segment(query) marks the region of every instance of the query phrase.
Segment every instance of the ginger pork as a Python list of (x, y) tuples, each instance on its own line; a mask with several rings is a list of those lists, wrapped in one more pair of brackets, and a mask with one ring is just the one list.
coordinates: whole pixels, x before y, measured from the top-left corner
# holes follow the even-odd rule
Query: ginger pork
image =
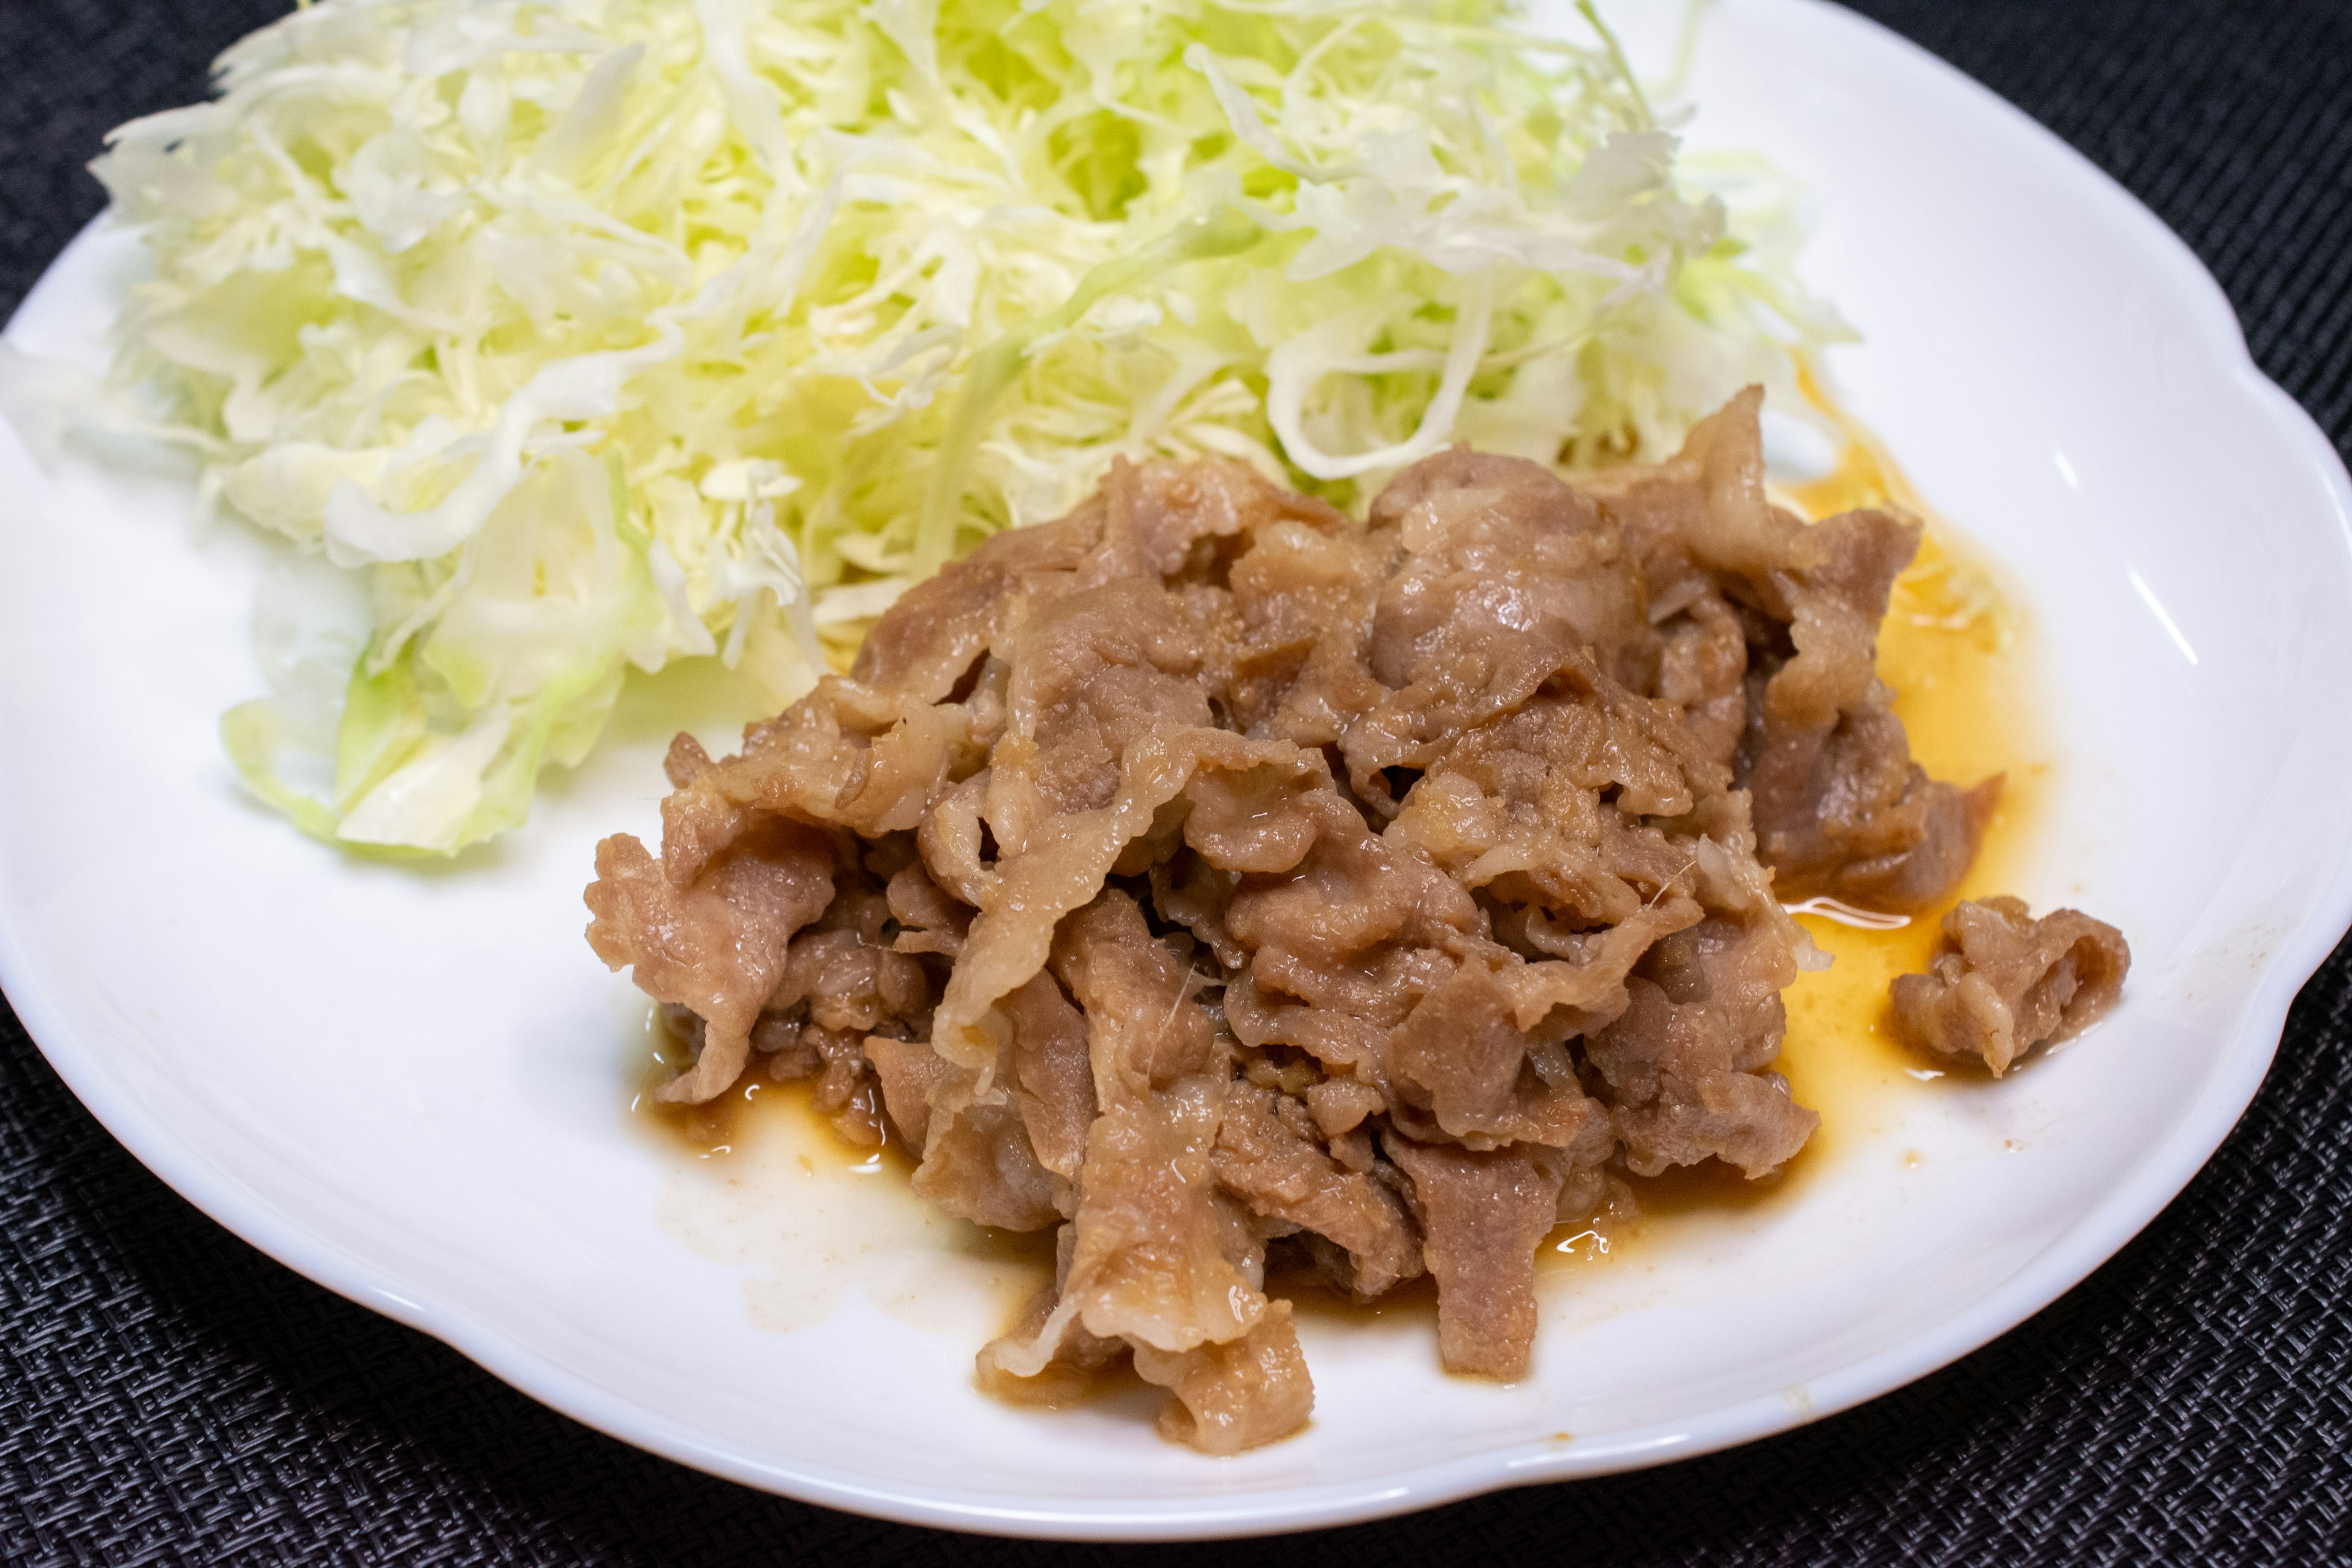
[[(1916, 766), (1874, 668), (1874, 635), (1919, 525), (1879, 510), (1806, 524), (1766, 500), (1753, 391), (1695, 429), (1679, 457), (1580, 492), (1538, 464), (1454, 449), (1399, 474), (1360, 521), (1230, 463), (1117, 465), (1096, 497), (1061, 521), (1001, 534), (908, 593), (874, 629), (856, 662), (715, 761), (683, 735), (672, 748), (660, 856), (624, 835), (599, 847), (590, 942), (684, 1022), (697, 1053), (663, 1098), (707, 1101), (748, 1072), (816, 1079), (816, 1101), (853, 1142), (905, 1141), (920, 1193), (975, 1224), (1056, 1234), (1056, 1279), (1013, 1330), (979, 1352), (982, 1382), (1003, 1396), (1054, 1403), (1121, 1360), (1169, 1393), (1161, 1431), (1211, 1453), (1234, 1452), (1297, 1430), (1314, 1397), (1287, 1302), (1266, 1294), (1270, 1257), (1364, 1300), (1427, 1272), (1446, 1367), (1505, 1380), (1527, 1372), (1536, 1332), (1533, 1250), (1553, 1225), (1625, 1203), (1623, 1178), (1715, 1160), (1760, 1178), (1796, 1154), (1818, 1123), (1772, 1070), (1786, 1024), (1780, 992), (1818, 954), (1780, 901), (1818, 893), (1891, 910), (1944, 900), (1968, 868), (2000, 784), (1958, 789)], [(2036, 990), (2074, 1026), (2121, 974), (2080, 965)]]

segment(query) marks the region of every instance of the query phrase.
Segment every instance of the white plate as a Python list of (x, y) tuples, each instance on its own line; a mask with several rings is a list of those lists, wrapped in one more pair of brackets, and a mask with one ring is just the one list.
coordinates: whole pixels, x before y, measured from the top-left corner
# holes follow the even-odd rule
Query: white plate
[[(2294, 993), (2352, 918), (2352, 817), (2336, 808), (2352, 765), (2352, 493), (2328, 445), (2249, 361), (2225, 300), (2179, 242), (2086, 163), (1975, 85), (1869, 24), (1811, 0), (1729, 0), (1714, 9), (1696, 80), (1698, 144), (1755, 143), (1810, 184), (1823, 221), (1809, 268), (1867, 336), (1839, 365), (1845, 390), (1929, 497), (2011, 569), (2043, 628), (2064, 755), (2030, 900), (2078, 901), (2123, 923), (2138, 956), (2126, 1005), (2086, 1042), (1997, 1089), (1903, 1097), (1840, 1135), (1832, 1165), (1785, 1202), (1736, 1214), (1549, 1298), (1536, 1376), (1510, 1390), (1444, 1379), (1421, 1321), (1307, 1324), (1318, 1418), (1300, 1437), (1232, 1461), (1163, 1445), (1130, 1404), (1024, 1414), (972, 1390), (971, 1352), (998, 1325), (1003, 1285), (886, 1180), (801, 1172), (786, 1150), (694, 1165), (625, 1125), (631, 991), (587, 952), (580, 892), (598, 836), (655, 826), (660, 724), (641, 706), (579, 777), (547, 792), (528, 830), (453, 868), (417, 872), (340, 859), (244, 801), (216, 750), (215, 715), (259, 689), (242, 629), (262, 549), (238, 530), (193, 534), (173, 486), (71, 468), (46, 479), (0, 436), (0, 979), (48, 1058), (115, 1136), (209, 1215), (311, 1279), (441, 1338), (544, 1402), (630, 1442), (749, 1484), (897, 1519), (1011, 1532), (1128, 1538), (1235, 1533), (1361, 1520), (1496, 1487), (1643, 1466), (1756, 1437), (1895, 1388), (1993, 1338), (2079, 1280), (2147, 1221), (2205, 1161), (2259, 1085)], [(123, 247), (100, 234), (76, 243), (9, 329), (27, 346), (86, 355), (118, 289)]]

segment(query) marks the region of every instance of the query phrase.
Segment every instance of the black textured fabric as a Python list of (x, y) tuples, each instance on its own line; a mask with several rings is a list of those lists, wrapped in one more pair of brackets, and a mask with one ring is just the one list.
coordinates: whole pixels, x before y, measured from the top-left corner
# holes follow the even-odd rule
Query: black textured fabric
[[(1656, 1472), (1493, 1496), (1396, 1522), (1214, 1550), (1224, 1559), (1293, 1563), (1568, 1560), (1630, 1564), (2295, 1563), (2352, 1559), (2352, 943), (2305, 989), (2268, 1084), (2214, 1162), (2147, 1232), (2074, 1293), (1998, 1342), (1912, 1388), (1783, 1437)], [(68, 1563), (1025, 1563), (1108, 1559), (1111, 1549), (981, 1541), (882, 1525), (736, 1489), (604, 1439), (514, 1394), (440, 1345), (336, 1299), (257, 1254), (181, 1202), (106, 1137), (0, 1013), (0, 1559)], [(2345, 447), (2352, 434), (2352, 5), (2331, 0), (1868, 0), (1860, 8), (1955, 61), (2067, 137), (2170, 220), (2221, 278), (2264, 364)], [(5, 0), (0, 26), (0, 310), (8, 310), (100, 198), (79, 167), (112, 122), (197, 96), (211, 53), (278, 8), (280, 0)]]

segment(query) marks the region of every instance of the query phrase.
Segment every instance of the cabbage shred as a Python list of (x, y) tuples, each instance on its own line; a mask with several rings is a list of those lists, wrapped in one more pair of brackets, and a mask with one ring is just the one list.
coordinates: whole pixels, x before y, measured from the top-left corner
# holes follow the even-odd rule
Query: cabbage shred
[(631, 668), (716, 656), (794, 695), (908, 584), (991, 532), (1061, 515), (1119, 458), (1227, 456), (1354, 507), (1399, 468), (1455, 439), (1572, 468), (1659, 454), (1741, 384), (1786, 384), (1790, 356), (1835, 330), (1757, 224), (1733, 220), (1654, 118), (1596, 19), (1571, 43), (1531, 33), (1496, 0), (321, 0), (236, 45), (219, 61), (219, 98), (121, 127), (96, 168), (155, 263), (120, 324), (118, 379), (147, 400), (149, 422), (198, 455), (205, 496), (317, 557), (262, 625), (272, 695), (226, 716), (223, 738), (248, 783), (310, 832), (350, 845), (447, 853), (522, 822), (541, 768), (586, 755)]

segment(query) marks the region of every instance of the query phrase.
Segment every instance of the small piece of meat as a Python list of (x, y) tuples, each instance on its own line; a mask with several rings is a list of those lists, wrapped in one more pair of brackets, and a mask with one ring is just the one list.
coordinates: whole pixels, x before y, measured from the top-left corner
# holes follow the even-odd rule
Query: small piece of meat
[(1096, 1099), (1105, 1109), (1142, 1099), (1186, 1076), (1212, 1073), (1221, 1077), (1224, 1067), (1213, 1022), (1193, 999), (1199, 975), (1171, 946), (1152, 935), (1135, 900), (1113, 888), (1066, 920), (1053, 956), (1053, 968), (1085, 1013)]
[(2016, 898), (1999, 897), (1958, 904), (1943, 921), (1943, 946), (1925, 973), (1896, 977), (1889, 994), (1896, 1029), (1910, 1043), (1947, 1058), (1979, 1057), (1997, 1079), (2034, 1045), (2074, 1037), (2105, 1014), (2118, 999), (2130, 960), (2128, 946), (2116, 928), (2071, 909), (2061, 909), (2037, 921)]
[(922, 1162), (912, 1179), (915, 1189), (949, 1212), (979, 1225), (1016, 1231), (1041, 1230), (1060, 1221), (1066, 1195), (1065, 1184), (1040, 1162), (1016, 1109), (1008, 1100), (966, 1102), (941, 1112), (937, 1106), (940, 1087), (954, 1079), (944, 1071), (931, 1086)]
[(1349, 721), (1339, 740), (1354, 788), (1368, 800), (1384, 800), (1390, 793), (1377, 775), (1391, 766), (1424, 767), (1453, 737), (1516, 710), (1559, 669), (1581, 657), (1622, 674), (1653, 653), (1640, 576), (1616, 524), (1549, 471), (1533, 462), (1455, 449), (1428, 459), (1400, 475), (1372, 505), (1373, 526), (1396, 530), (1405, 555), (1382, 588), (1361, 653), (1382, 693), (1370, 710)]
[[(1578, 1015), (1573, 1008), (1545, 1008), (1540, 1016), (1556, 1021), (1552, 1027), (1526, 1028), (1515, 1006), (1514, 983), (1528, 977), (1532, 967), (1510, 953), (1497, 953), (1495, 965), (1474, 958), (1426, 994), (1390, 1038), (1390, 1073), (1402, 1097), (1430, 1112), (1444, 1135), (1479, 1149), (1525, 1142), (1561, 1148), (1572, 1143), (1595, 1109), (1582, 1094), (1565, 1039)], [(1596, 991), (1621, 991), (1614, 974), (1592, 975), (1565, 963), (1550, 966), (1576, 978), (1594, 980)]]
[(1098, 1113), (1086, 1016), (1066, 996), (1052, 975), (1040, 973), (1008, 998), (1007, 1011), (1013, 1029), (1013, 1100), (1040, 1163), (1056, 1174), (1075, 1181), (1082, 1165), (1087, 1134)]
[(1240, 1339), (1173, 1353), (1139, 1343), (1134, 1352), (1134, 1368), (1146, 1381), (1168, 1388), (1172, 1396), (1157, 1421), (1161, 1436), (1211, 1455), (1228, 1456), (1290, 1436), (1307, 1423), (1313, 1407), (1313, 1386), (1293, 1323), (1291, 1302), (1275, 1300), (1254, 1327)]
[(775, 1012), (805, 1005), (810, 1021), (825, 1029), (866, 1034), (890, 1021), (904, 1023), (918, 1036), (928, 1033), (933, 994), (929, 976), (917, 960), (870, 942), (851, 929), (806, 932), (795, 938), (789, 950), (783, 973), (765, 1005)]
[(675, 790), (686, 790), (699, 774), (713, 764), (707, 751), (692, 734), (681, 731), (674, 736), (665, 756), (664, 773)]
[(1336, 741), (1342, 717), (1374, 700), (1379, 689), (1359, 658), (1381, 586), (1394, 553), (1392, 534), (1373, 541), (1341, 517), (1332, 526), (1287, 521), (1256, 531), (1230, 571), (1229, 585), (1240, 634), (1232, 656), (1228, 700), (1236, 725), (1252, 735), (1279, 734), (1306, 745)]
[(1229, 1091), (1213, 1162), (1222, 1186), (1256, 1214), (1319, 1234), (1349, 1254), (1352, 1292), (1368, 1300), (1423, 1270), (1419, 1242), (1411, 1216), (1392, 1191), (1368, 1175), (1348, 1170), (1315, 1143), (1312, 1122), (1297, 1100), (1242, 1082)]
[(1754, 709), (1743, 754), (1764, 858), (1775, 868), (1783, 895), (1793, 899), (1824, 893), (1864, 907), (1906, 910), (1935, 903), (1955, 888), (1973, 861), (2003, 786), (1998, 775), (1967, 790), (1931, 778), (1910, 757), (1906, 734), (1881, 687), (1824, 729), (1781, 720), (1771, 713), (1769, 699)]
[(1714, 1158), (1739, 1167), (1752, 1179), (1769, 1174), (1798, 1152), (1820, 1122), (1818, 1113), (1795, 1105), (1782, 1079), (1760, 1070), (1775, 1057), (1786, 1018), (1780, 993), (1796, 975), (1787, 950), (1766, 931), (1711, 921), (1659, 943), (1628, 987), (1632, 1002), (1622, 1017), (1587, 1041), (1588, 1058), (1608, 1085), (1628, 1167), (1643, 1176)]
[(813, 1026), (803, 1032), (803, 1040), (814, 1047), (823, 1065), (814, 1097), (815, 1108), (824, 1114), (838, 1137), (854, 1147), (879, 1148), (885, 1140), (882, 1100), (878, 1085), (871, 1074), (861, 1035)]
[[(786, 1017), (771, 1014), (763, 1015), (752, 1031), (751, 1047), (762, 1057), (764, 1075), (772, 1081), (782, 1082), (814, 1077), (823, 1071), (824, 1065), (804, 1017)], [(704, 1028), (699, 1018), (688, 1012), (692, 1034), (698, 1036)]]
[(1251, 952), (1249, 965), (1225, 989), (1224, 1017), (1237, 1038), (1251, 1047), (1283, 1044), (1308, 1052), (1328, 1070), (1347, 1070), (1369, 1081), (1385, 1081), (1390, 1037), (1426, 992), (1454, 971), (1457, 953), (1482, 941), (1476, 901), (1455, 879), (1411, 848), (1373, 833), (1356, 806), (1327, 786), (1300, 796), (1297, 808), (1312, 816), (1317, 837), (1300, 864), (1280, 876), (1243, 876), (1233, 890), (1223, 921), (1234, 941)]
[(1682, 709), (1683, 722), (1703, 754), (1715, 764), (1729, 769), (1735, 761), (1747, 721), (1748, 699), (1745, 679), (1750, 656), (1742, 622), (1710, 586), (1671, 619), (1663, 635), (1655, 696)]
[(934, 953), (952, 960), (960, 952), (971, 912), (934, 883), (919, 860), (899, 868), (888, 880), (885, 901), (890, 916), (901, 928), (891, 942), (895, 952), (906, 954)]
[(1794, 651), (1751, 689), (1748, 730), (1741, 747), (1742, 776), (1752, 795), (1762, 857), (1777, 870), (1785, 898), (1820, 893), (1887, 908), (1916, 908), (1942, 898), (1967, 870), (1998, 795), (1998, 783), (1970, 795), (1930, 778), (1910, 757), (1906, 735), (1890, 710), (1891, 693), (1875, 677), (1875, 637), (1895, 578), (1916, 552), (1920, 525), (1882, 511), (1856, 511), (1796, 531), (1790, 568), (1778, 576), (1791, 610), (1787, 634)]
[(1228, 1341), (1246, 1333), (1265, 1310), (1266, 1300), (1227, 1253), (1213, 1156), (1225, 1085), (1198, 1076), (1103, 1112), (1090, 1132), (1074, 1224), (1076, 1240), (1064, 1300), (1090, 1332), (1173, 1352)]
[(866, 1056), (874, 1068), (887, 1114), (908, 1146), (919, 1150), (926, 1146), (929, 1118), (929, 1096), (936, 1086), (951, 1075), (950, 1067), (922, 1041), (899, 1040), (887, 1037), (869, 1036), (865, 1042)]
[(1129, 1347), (1124, 1340), (1101, 1338), (1087, 1332), (1072, 1313), (1058, 1311), (1074, 1250), (1075, 1228), (1066, 1223), (1057, 1234), (1055, 1279), (1031, 1298), (1014, 1328), (982, 1348), (975, 1359), (978, 1380), (984, 1391), (1011, 1403), (1052, 1408), (1070, 1405), (1085, 1395), (1096, 1375), (1129, 1355)]
[(937, 783), (968, 776), (982, 759), (980, 703), (925, 705), (898, 694), (877, 692), (827, 675), (811, 696), (772, 721), (751, 727), (741, 753), (703, 770), (685, 794), (710, 797), (740, 810), (771, 813), (874, 836), (914, 827)]
[[(1091, 901), (1132, 843), (1146, 837), (1197, 775), (1209, 771), (1249, 771), (1267, 766), (1301, 773), (1320, 771), (1320, 758), (1283, 742), (1259, 742), (1206, 725), (1187, 724), (1129, 734), (1123, 725), (1083, 726), (1063, 714), (1045, 727), (1100, 765), (1089, 773), (1048, 766), (1027, 706), (1048, 700), (1045, 691), (1024, 695), (1016, 673), (1014, 720), (992, 761), (985, 819), (1004, 851), (968, 932), (934, 1021), (933, 1046), (971, 1072), (984, 1074), (994, 1050), (989, 1016), (999, 1001), (1038, 971), (1051, 951), (1055, 921)], [(1130, 696), (1150, 683), (1121, 679), (1116, 688)], [(1106, 603), (1096, 606), (1105, 616), (1118, 608)]]
[(1384, 1141), (1386, 1151), (1409, 1180), (1412, 1203), (1423, 1226), (1425, 1261), (1438, 1286), (1440, 1349), (1446, 1370), (1514, 1382), (1528, 1371), (1537, 1323), (1533, 1259), (1535, 1248), (1554, 1223), (1562, 1180), (1557, 1166), (1516, 1151), (1481, 1153), (1391, 1137)]
[(988, 650), (1005, 620), (1034, 587), (1075, 580), (1100, 552), (1105, 511), (1098, 499), (1059, 521), (996, 534), (961, 561), (948, 563), (931, 576), (908, 589), (866, 637), (852, 669), (853, 679), (876, 689), (908, 691), (926, 702), (940, 703)]
[(597, 849), (598, 879), (586, 892), (593, 916), (587, 940), (612, 969), (633, 964), (637, 984), (657, 1001), (688, 1006), (707, 1024), (703, 1047), (691, 1069), (658, 1091), (665, 1101), (699, 1104), (730, 1088), (749, 1058), (751, 1031), (783, 972), (792, 937), (820, 916), (834, 896), (835, 851), (826, 835), (796, 823), (776, 819), (738, 842), (685, 887), (678, 887), (636, 839), (625, 834), (604, 840)]

